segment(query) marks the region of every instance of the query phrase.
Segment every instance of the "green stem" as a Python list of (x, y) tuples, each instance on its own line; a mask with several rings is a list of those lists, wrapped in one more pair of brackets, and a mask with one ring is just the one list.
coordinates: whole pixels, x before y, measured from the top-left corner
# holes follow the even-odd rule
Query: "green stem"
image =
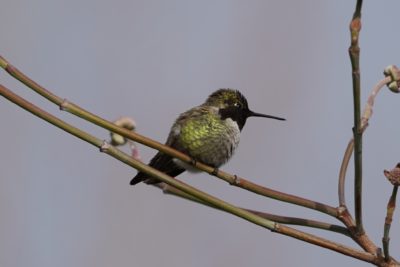
[[(252, 213), (269, 220), (279, 223), (291, 225), (296, 225), (314, 228), (330, 231), (342, 234), (347, 236), (351, 236), (347, 228), (337, 225), (327, 223), (314, 220), (307, 219), (294, 217), (282, 216), (254, 210), (242, 208)], [(166, 194), (168, 194), (183, 198), (200, 204), (210, 206), (208, 207), (217, 208), (212, 206), (181, 191), (175, 188), (165, 184), (155, 184), (155, 186), (161, 189)]]
[[(382, 88), (392, 81), (392, 77), (386, 77), (379, 81), (373, 88), (370, 93), (366, 104), (363, 111), (361, 118), (361, 125), (360, 125), (362, 133), (364, 133), (368, 125), (370, 118), (372, 117), (375, 100)], [(345, 151), (340, 169), (339, 176), (338, 192), (339, 198), (339, 205), (344, 207), (346, 206), (345, 195), (345, 181), (347, 170), (348, 165), (354, 149), (354, 136), (349, 142)]]
[[(129, 139), (160, 151), (173, 157), (181, 160), (189, 164), (194, 162), (191, 158), (184, 154), (160, 143), (134, 132), (127, 130), (97, 116), (62, 98), (55, 95), (32, 80), (0, 56), (0, 67), (4, 67), (9, 74), (20, 81), (39, 94), (58, 106), (63, 110), (73, 114), (110, 131), (121, 135)], [(337, 209), (329, 205), (288, 194), (274, 190), (258, 185), (247, 180), (219, 170), (215, 175), (215, 169), (200, 162), (196, 162), (195, 167), (203, 171), (214, 175), (223, 180), (233, 185), (266, 197), (316, 210), (337, 218)]]
[(347, 228), (337, 225), (319, 221), (314, 220), (295, 217), (283, 216), (249, 209), (245, 209), (264, 218), (274, 221), (278, 223), (289, 225), (295, 225), (302, 226), (319, 229), (339, 233), (347, 236), (350, 237), (350, 233)]
[(44, 111), (0, 85), (0, 94), (4, 97), (22, 108), (63, 130), (68, 132), (77, 137), (99, 148), (101, 152), (105, 153), (130, 166), (182, 191), (196, 198), (220, 209), (242, 218), (262, 227), (266, 228), (272, 231), (285, 235), (322, 247), (371, 263), (376, 263), (378, 259), (372, 254), (357, 250), (347, 246), (340, 244), (282, 225), (261, 217), (246, 210), (241, 209), (190, 186), (161, 172), (146, 165), (139, 161), (134, 159), (125, 153), (103, 141), (71, 125)]
[(336, 218), (338, 217), (338, 213), (336, 208), (322, 203), (289, 194), (261, 186), (250, 181), (235, 175), (233, 176), (229, 174), (221, 172), (219, 177), (232, 185), (242, 188), (257, 194), (278, 200), (284, 202), (295, 204), (301, 206), (321, 212), (327, 214)]
[(16, 68), (2, 57), (0, 55), (0, 67), (4, 68), (9, 74), (39, 94), (44, 97), (50, 101), (59, 105), (61, 104), (63, 100), (49, 91), (42, 87), (23, 73)]
[(398, 185), (394, 185), (393, 189), (392, 194), (387, 205), (387, 214), (385, 219), (384, 230), (384, 235), (382, 239), (385, 260), (388, 261), (390, 260), (389, 247), (389, 243), (390, 239), (389, 234), (393, 216), (396, 205), (396, 198), (398, 189)]
[(362, 136), (360, 102), (360, 68), (359, 64), (360, 50), (358, 43), (359, 39), (359, 35), (361, 28), (361, 14), (362, 0), (357, 0), (357, 3), (353, 18), (350, 24), (351, 40), (351, 45), (349, 49), (349, 53), (351, 61), (352, 69), (353, 91), (354, 119), (353, 135), (354, 137), (354, 153), (355, 175), (354, 197), (355, 201), (355, 208), (356, 230), (357, 234), (360, 234), (364, 232), (362, 218)]
[(339, 173), (339, 181), (338, 188), (339, 204), (340, 206), (344, 207), (346, 206), (345, 193), (345, 181), (347, 169), (349, 162), (353, 152), (354, 146), (354, 140), (352, 137), (348, 144), (344, 155)]

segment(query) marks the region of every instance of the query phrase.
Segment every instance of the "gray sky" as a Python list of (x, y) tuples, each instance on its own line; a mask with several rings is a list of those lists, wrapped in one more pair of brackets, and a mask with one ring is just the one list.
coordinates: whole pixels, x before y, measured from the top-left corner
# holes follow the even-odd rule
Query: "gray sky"
[[(0, 54), (46, 88), (112, 121), (122, 115), (132, 116), (138, 124), (138, 132), (161, 142), (165, 142), (170, 126), (179, 113), (203, 102), (212, 91), (222, 87), (238, 88), (245, 94), (252, 110), (287, 118), (286, 122), (250, 118), (242, 134), (240, 146), (233, 158), (223, 169), (275, 189), (337, 205), (337, 176), (344, 149), (352, 133), (352, 99), (351, 72), (347, 49), (349, 45), (348, 26), (356, 1), (341, 0), (337, 1), (177, 1), (2, 0), (0, 31), (1, 35)], [(146, 185), (128, 186), (136, 171), (31, 115), (0, 98), (0, 120), (3, 126), (0, 159), (0, 212), (2, 219), (0, 230), (0, 266), (139, 266), (143, 267), (168, 266), (321, 266), (364, 266), (368, 264), (293, 239), (275, 234), (233, 216), (161, 193)], [(381, 173), (400, 161), (398, 154), (400, 129), (397, 124), (399, 96), (384, 90), (377, 99), (373, 117), (364, 139), (364, 221), (371, 238), (380, 245), (387, 200), (392, 188)], [(399, 63), (397, 25), (399, 1), (365, 1), (361, 39), (362, 100), (363, 104), (371, 88), (381, 78), (384, 66)], [(179, 178), (212, 194), (237, 205), (284, 215), (335, 221), (321, 214), (257, 196), (230, 186), (206, 174), (183, 174)], [(103, 139), (108, 139), (108, 133), (59, 110), (1, 71), (0, 82), (49, 111)], [(400, 245), (397, 213), (394, 216), (391, 244), (394, 255)], [(313, 233), (355, 246), (348, 238), (320, 231), (305, 229)], [(348, 176), (347, 199), (352, 209), (352, 169)], [(141, 156), (147, 162), (156, 152), (141, 146)]]

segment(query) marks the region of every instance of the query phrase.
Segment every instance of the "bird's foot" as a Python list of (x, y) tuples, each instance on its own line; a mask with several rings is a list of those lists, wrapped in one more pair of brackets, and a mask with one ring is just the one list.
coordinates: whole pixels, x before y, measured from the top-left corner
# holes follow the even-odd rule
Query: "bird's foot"
[(196, 167), (197, 163), (197, 160), (192, 158), (191, 157), (190, 164), (195, 167)]
[(211, 175), (216, 176), (218, 176), (219, 170), (218, 168), (214, 168), (212, 172), (211, 171)]

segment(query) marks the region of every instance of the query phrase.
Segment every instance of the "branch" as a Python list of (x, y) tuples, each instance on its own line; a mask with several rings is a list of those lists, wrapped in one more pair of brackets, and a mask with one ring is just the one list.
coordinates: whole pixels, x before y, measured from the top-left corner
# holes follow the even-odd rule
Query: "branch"
[[(371, 254), (376, 255), (376, 247), (366, 235), (354, 235), (353, 229), (354, 225), (353, 219), (347, 211), (343, 212), (343, 209), (338, 209), (328, 205), (277, 191), (255, 184), (247, 180), (213, 168), (199, 162), (195, 162), (195, 167), (208, 173), (214, 175), (231, 184), (255, 193), (268, 197), (293, 204), (319, 211), (337, 218), (341, 220), (351, 232), (352, 238), (362, 247)], [(99, 117), (83, 109), (78, 106), (52, 94), (46, 95), (49, 91), (32, 81), (25, 75), (0, 56), (0, 67), (4, 67), (9, 74), (24, 83), (25, 85), (34, 87), (32, 89), (59, 106), (61, 110), (64, 110), (95, 124), (110, 131), (121, 135), (131, 140), (138, 142), (172, 156), (190, 164), (194, 162), (191, 158), (184, 154), (169, 147), (134, 132), (129, 131)], [(138, 167), (132, 166), (140, 171), (143, 171)]]
[(351, 139), (348, 144), (344, 154), (342, 162), (339, 173), (338, 193), (339, 199), (339, 205), (342, 207), (347, 207), (345, 197), (345, 181), (347, 170), (348, 165), (353, 152), (354, 146), (354, 138), (351, 138)]
[(387, 214), (385, 219), (384, 230), (384, 235), (382, 239), (383, 247), (386, 262), (390, 260), (389, 247), (389, 243), (390, 239), (389, 234), (393, 216), (396, 205), (396, 198), (398, 189), (398, 185), (394, 185), (393, 188), (392, 194), (387, 205)]
[[(339, 212), (339, 217), (351, 232), (351, 235), (356, 242), (367, 251), (372, 252), (370, 253), (376, 252), (377, 248), (375, 244), (374, 244), (365, 233), (366, 232), (359, 233), (356, 226), (354, 230), (355, 223), (350, 213), (348, 212), (345, 200), (345, 179), (348, 166), (354, 146), (354, 137), (349, 142), (344, 155), (339, 174), (339, 184), (338, 188), (339, 202), (340, 207)], [(390, 86), (391, 91), (395, 92), (399, 92), (399, 89), (398, 85), (400, 77), (400, 72), (396, 66), (390, 66), (385, 69), (385, 75), (387, 76), (376, 84), (370, 93), (361, 118), (361, 131), (364, 132), (368, 126), (370, 118), (372, 117), (375, 100), (382, 88), (386, 85)]]
[(301, 206), (327, 214), (337, 218), (337, 209), (329, 205), (303, 198), (274, 190), (258, 185), (240, 177), (225, 172), (206, 165), (200, 162), (194, 161), (188, 156), (174, 149), (134, 132), (127, 130), (97, 116), (64, 99), (55, 95), (29, 78), (2, 57), (0, 55), (0, 67), (4, 68), (9, 74), (20, 81), (27, 86), (53, 103), (59, 106), (61, 110), (66, 111), (84, 119), (110, 131), (121, 135), (127, 138), (162, 152), (189, 164), (193, 164), (196, 168), (215, 176), (227, 182), (232, 185), (239, 187), (260, 195), (281, 201)]
[[(300, 218), (294, 217), (282, 216), (253, 210), (244, 208), (241, 208), (266, 219), (279, 223), (291, 225), (296, 225), (314, 228), (319, 229), (326, 230), (342, 234), (347, 236), (351, 236), (347, 228), (341, 226), (309, 219)], [(179, 197), (201, 204), (214, 208), (219, 209), (195, 198), (173, 187), (166, 184), (161, 183), (159, 184), (154, 184), (154, 186), (161, 189), (163, 193)]]
[(21, 107), (31, 113), (65, 131), (99, 148), (101, 152), (105, 153), (130, 166), (182, 191), (198, 199), (218, 208), (249, 221), (255, 224), (281, 234), (285, 235), (322, 247), (371, 263), (377, 264), (379, 260), (375, 255), (354, 249), (301, 231), (282, 225), (261, 217), (250, 212), (236, 207), (226, 202), (194, 188), (186, 184), (144, 164), (105, 142), (67, 123), (48, 113), (42, 110), (29, 102), (18, 96), (0, 84), (0, 95)]
[[(398, 69), (394, 66), (390, 66), (384, 70), (387, 76), (376, 84), (370, 93), (361, 118), (361, 129), (364, 133), (369, 124), (369, 121), (372, 116), (375, 99), (380, 91), (384, 86), (394, 82), (397, 84), (397, 80), (392, 77), (392, 74), (396, 75), (398, 73)], [(339, 174), (339, 183), (338, 187), (339, 203), (340, 206), (346, 206), (345, 195), (345, 180), (347, 169), (354, 147), (354, 138), (351, 138), (347, 146), (342, 162)], [(398, 86), (397, 89), (390, 89), (394, 92), (398, 92)]]
[(391, 171), (385, 170), (384, 169), (384, 174), (388, 180), (393, 186), (393, 188), (392, 193), (387, 205), (387, 214), (385, 219), (384, 230), (384, 234), (382, 239), (383, 247), (385, 258), (386, 261), (390, 261), (391, 259), (389, 252), (389, 243), (390, 239), (389, 234), (393, 216), (396, 205), (396, 200), (398, 189), (399, 184), (400, 186), (400, 163), (398, 163)]
[(362, 0), (357, 0), (356, 8), (350, 25), (351, 39), (351, 45), (349, 49), (349, 53), (351, 61), (352, 69), (353, 91), (354, 117), (354, 126), (353, 128), (354, 144), (355, 184), (354, 189), (355, 209), (356, 229), (357, 234), (360, 234), (364, 232), (362, 218), (362, 133), (360, 117), (360, 72), (359, 59), (360, 49), (358, 44), (361, 27), (361, 14)]

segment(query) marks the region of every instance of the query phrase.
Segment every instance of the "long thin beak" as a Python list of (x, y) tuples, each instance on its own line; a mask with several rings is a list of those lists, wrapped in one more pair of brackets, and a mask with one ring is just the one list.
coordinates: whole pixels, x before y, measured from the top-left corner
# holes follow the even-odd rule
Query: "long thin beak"
[(274, 119), (279, 120), (287, 120), (284, 118), (282, 118), (274, 116), (264, 114), (260, 113), (252, 112), (254, 111), (249, 110), (247, 116), (248, 117), (262, 117)]

